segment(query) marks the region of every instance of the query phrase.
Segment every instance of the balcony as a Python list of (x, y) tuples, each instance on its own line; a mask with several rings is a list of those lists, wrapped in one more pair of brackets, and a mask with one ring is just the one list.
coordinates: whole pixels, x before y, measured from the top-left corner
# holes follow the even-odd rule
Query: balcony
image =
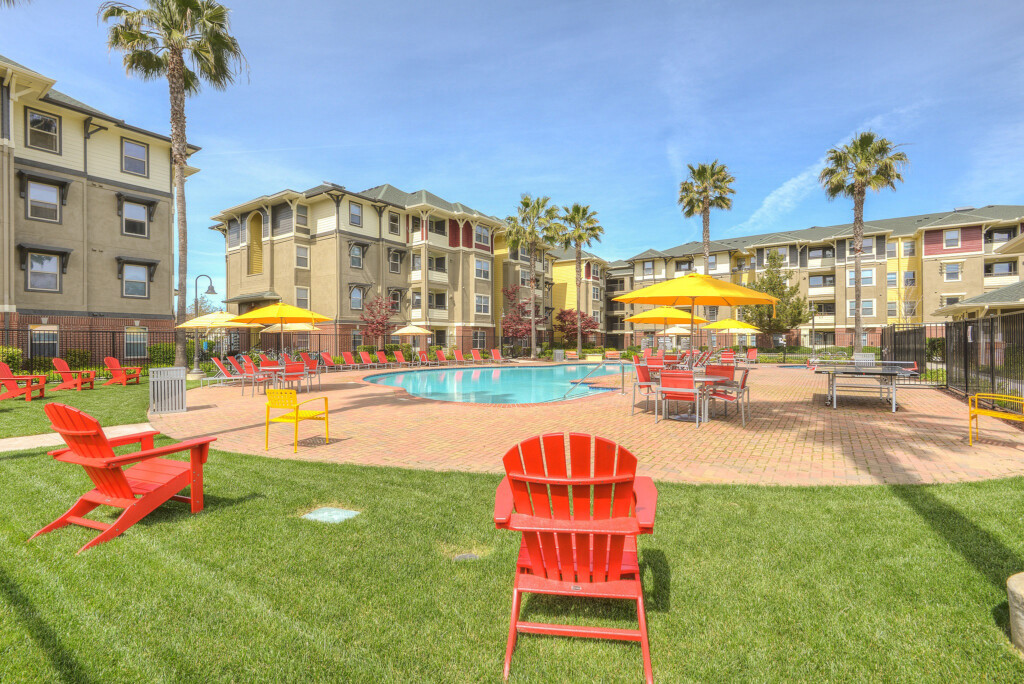
[(836, 259), (833, 257), (828, 257), (826, 258), (808, 259), (807, 264), (807, 268), (812, 269), (821, 269), (834, 268)]
[(411, 311), (411, 318), (414, 320), (421, 320), (423, 313), (422, 308), (412, 308)]
[(446, 270), (442, 270), (428, 269), (428, 282), (446, 284), (448, 283), (448, 275)]
[(422, 270), (414, 270), (410, 272), (410, 281), (422, 281)]
[(823, 286), (821, 287), (808, 287), (808, 297), (835, 297), (835, 286)]
[(430, 319), (448, 319), (448, 311), (447, 307), (442, 308), (434, 307), (430, 307), (428, 310), (428, 315)]
[(819, 326), (835, 325), (835, 318), (834, 314), (816, 314), (813, 319), (814, 325)]
[(1018, 274), (1003, 274), (999, 275), (984, 275), (984, 287), (989, 288), (1000, 287), (1016, 283), (1020, 280)]

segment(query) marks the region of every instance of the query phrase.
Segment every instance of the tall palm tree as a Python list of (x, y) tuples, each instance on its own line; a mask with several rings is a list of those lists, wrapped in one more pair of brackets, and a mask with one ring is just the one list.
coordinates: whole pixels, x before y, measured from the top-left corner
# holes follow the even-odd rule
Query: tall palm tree
[[(138, 8), (119, 2), (103, 2), (98, 11), (103, 20), (117, 22), (109, 27), (108, 48), (124, 53), (123, 62), (128, 74), (150, 80), (166, 78), (169, 86), (171, 137), (171, 158), (174, 174), (178, 242), (177, 323), (183, 323), (186, 311), (187, 261), (187, 232), (184, 172), (188, 157), (186, 131), (185, 98), (198, 92), (204, 82), (219, 90), (225, 89), (245, 66), (245, 58), (236, 40), (229, 32), (229, 9), (212, 0), (146, 0), (146, 7)], [(185, 365), (186, 356), (184, 335), (176, 335), (175, 365)]]
[(542, 247), (550, 245), (548, 240), (558, 217), (558, 208), (550, 203), (550, 197), (534, 198), (524, 193), (517, 207), (517, 214), (506, 217), (506, 241), (510, 250), (522, 248), (528, 250), (530, 283), (529, 292), (529, 302), (531, 341), (531, 358), (536, 358), (536, 315), (534, 290), (536, 286), (536, 261)]
[(716, 160), (710, 163), (702, 163), (695, 167), (688, 163), (689, 174), (688, 179), (680, 183), (678, 202), (685, 217), (690, 218), (700, 213), (703, 223), (703, 234), (704, 272), (706, 276), (709, 272), (710, 244), (710, 209), (730, 210), (733, 202), (729, 196), (735, 193), (732, 184), (736, 180), (729, 172), (727, 167)]
[(600, 242), (603, 229), (597, 219), (597, 212), (590, 209), (589, 205), (574, 204), (570, 206), (563, 206), (557, 223), (552, 224), (548, 237), (549, 241), (566, 249), (574, 248), (575, 254), (577, 306), (577, 354), (582, 358), (582, 257), (583, 249), (590, 246), (595, 241)]
[(885, 188), (896, 190), (896, 182), (903, 182), (902, 170), (908, 162), (906, 154), (898, 149), (897, 145), (869, 130), (855, 135), (849, 143), (829, 150), (826, 156), (826, 165), (820, 173), (819, 178), (829, 200), (842, 196), (852, 198), (854, 203), (853, 242), (855, 281), (855, 331), (854, 350), (859, 353), (862, 348), (861, 272), (864, 225), (863, 219), (864, 203), (867, 190), (877, 192)]

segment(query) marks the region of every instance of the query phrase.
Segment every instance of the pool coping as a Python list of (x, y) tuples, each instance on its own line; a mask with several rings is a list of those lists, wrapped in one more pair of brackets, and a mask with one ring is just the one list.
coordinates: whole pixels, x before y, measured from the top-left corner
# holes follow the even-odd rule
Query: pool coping
[[(436, 370), (441, 370), (441, 367), (428, 366), (399, 369), (392, 368), (360, 377), (359, 381), (365, 384), (389, 389), (398, 394), (403, 394), (414, 399), (450, 405), (464, 405), (501, 408), (518, 408), (546, 406), (569, 401), (593, 400), (616, 390), (611, 387), (595, 393), (570, 399), (561, 399), (544, 402), (520, 403), (512, 404), (455, 401), (436, 399), (412, 394), (402, 387), (386, 385), (367, 381), (367, 378), (393, 374), (399, 372), (412, 372)], [(554, 364), (550, 363), (527, 363), (453, 366), (458, 369), (475, 368), (481, 369), (488, 368), (525, 367), (550, 367), (554, 365), (571, 365), (571, 362)], [(582, 383), (591, 386), (596, 383)]]

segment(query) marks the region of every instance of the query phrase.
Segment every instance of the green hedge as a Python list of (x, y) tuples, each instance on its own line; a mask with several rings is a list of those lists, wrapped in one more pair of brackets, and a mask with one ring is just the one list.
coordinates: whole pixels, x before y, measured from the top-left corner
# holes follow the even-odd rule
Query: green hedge
[(8, 365), (15, 373), (21, 368), (22, 356), (22, 352), (19, 347), (0, 346), (0, 361)]
[(85, 349), (67, 349), (63, 356), (69, 367), (74, 370), (86, 368), (90, 365), (91, 359), (91, 354), (89, 350)]
[[(148, 345), (147, 350), (149, 365), (157, 367), (166, 367), (174, 365), (175, 349), (174, 343), (168, 342)], [(187, 367), (191, 368), (193, 359), (194, 345), (194, 339), (187, 339), (186, 354), (187, 359), (186, 363)]]

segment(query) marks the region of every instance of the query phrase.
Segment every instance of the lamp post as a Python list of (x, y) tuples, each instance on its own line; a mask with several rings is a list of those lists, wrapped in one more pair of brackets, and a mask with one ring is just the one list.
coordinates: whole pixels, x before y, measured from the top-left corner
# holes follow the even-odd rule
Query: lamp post
[[(204, 374), (199, 367), (200, 334), (198, 328), (195, 331), (195, 337), (193, 355), (193, 366), (192, 371), (188, 374), (191, 379), (202, 378)], [(195, 278), (195, 316), (199, 317), (199, 300), (198, 283), (201, 278), (207, 278), (210, 284), (205, 294), (208, 295), (215, 295), (217, 294), (212, 283), (212, 278), (204, 273)]]

